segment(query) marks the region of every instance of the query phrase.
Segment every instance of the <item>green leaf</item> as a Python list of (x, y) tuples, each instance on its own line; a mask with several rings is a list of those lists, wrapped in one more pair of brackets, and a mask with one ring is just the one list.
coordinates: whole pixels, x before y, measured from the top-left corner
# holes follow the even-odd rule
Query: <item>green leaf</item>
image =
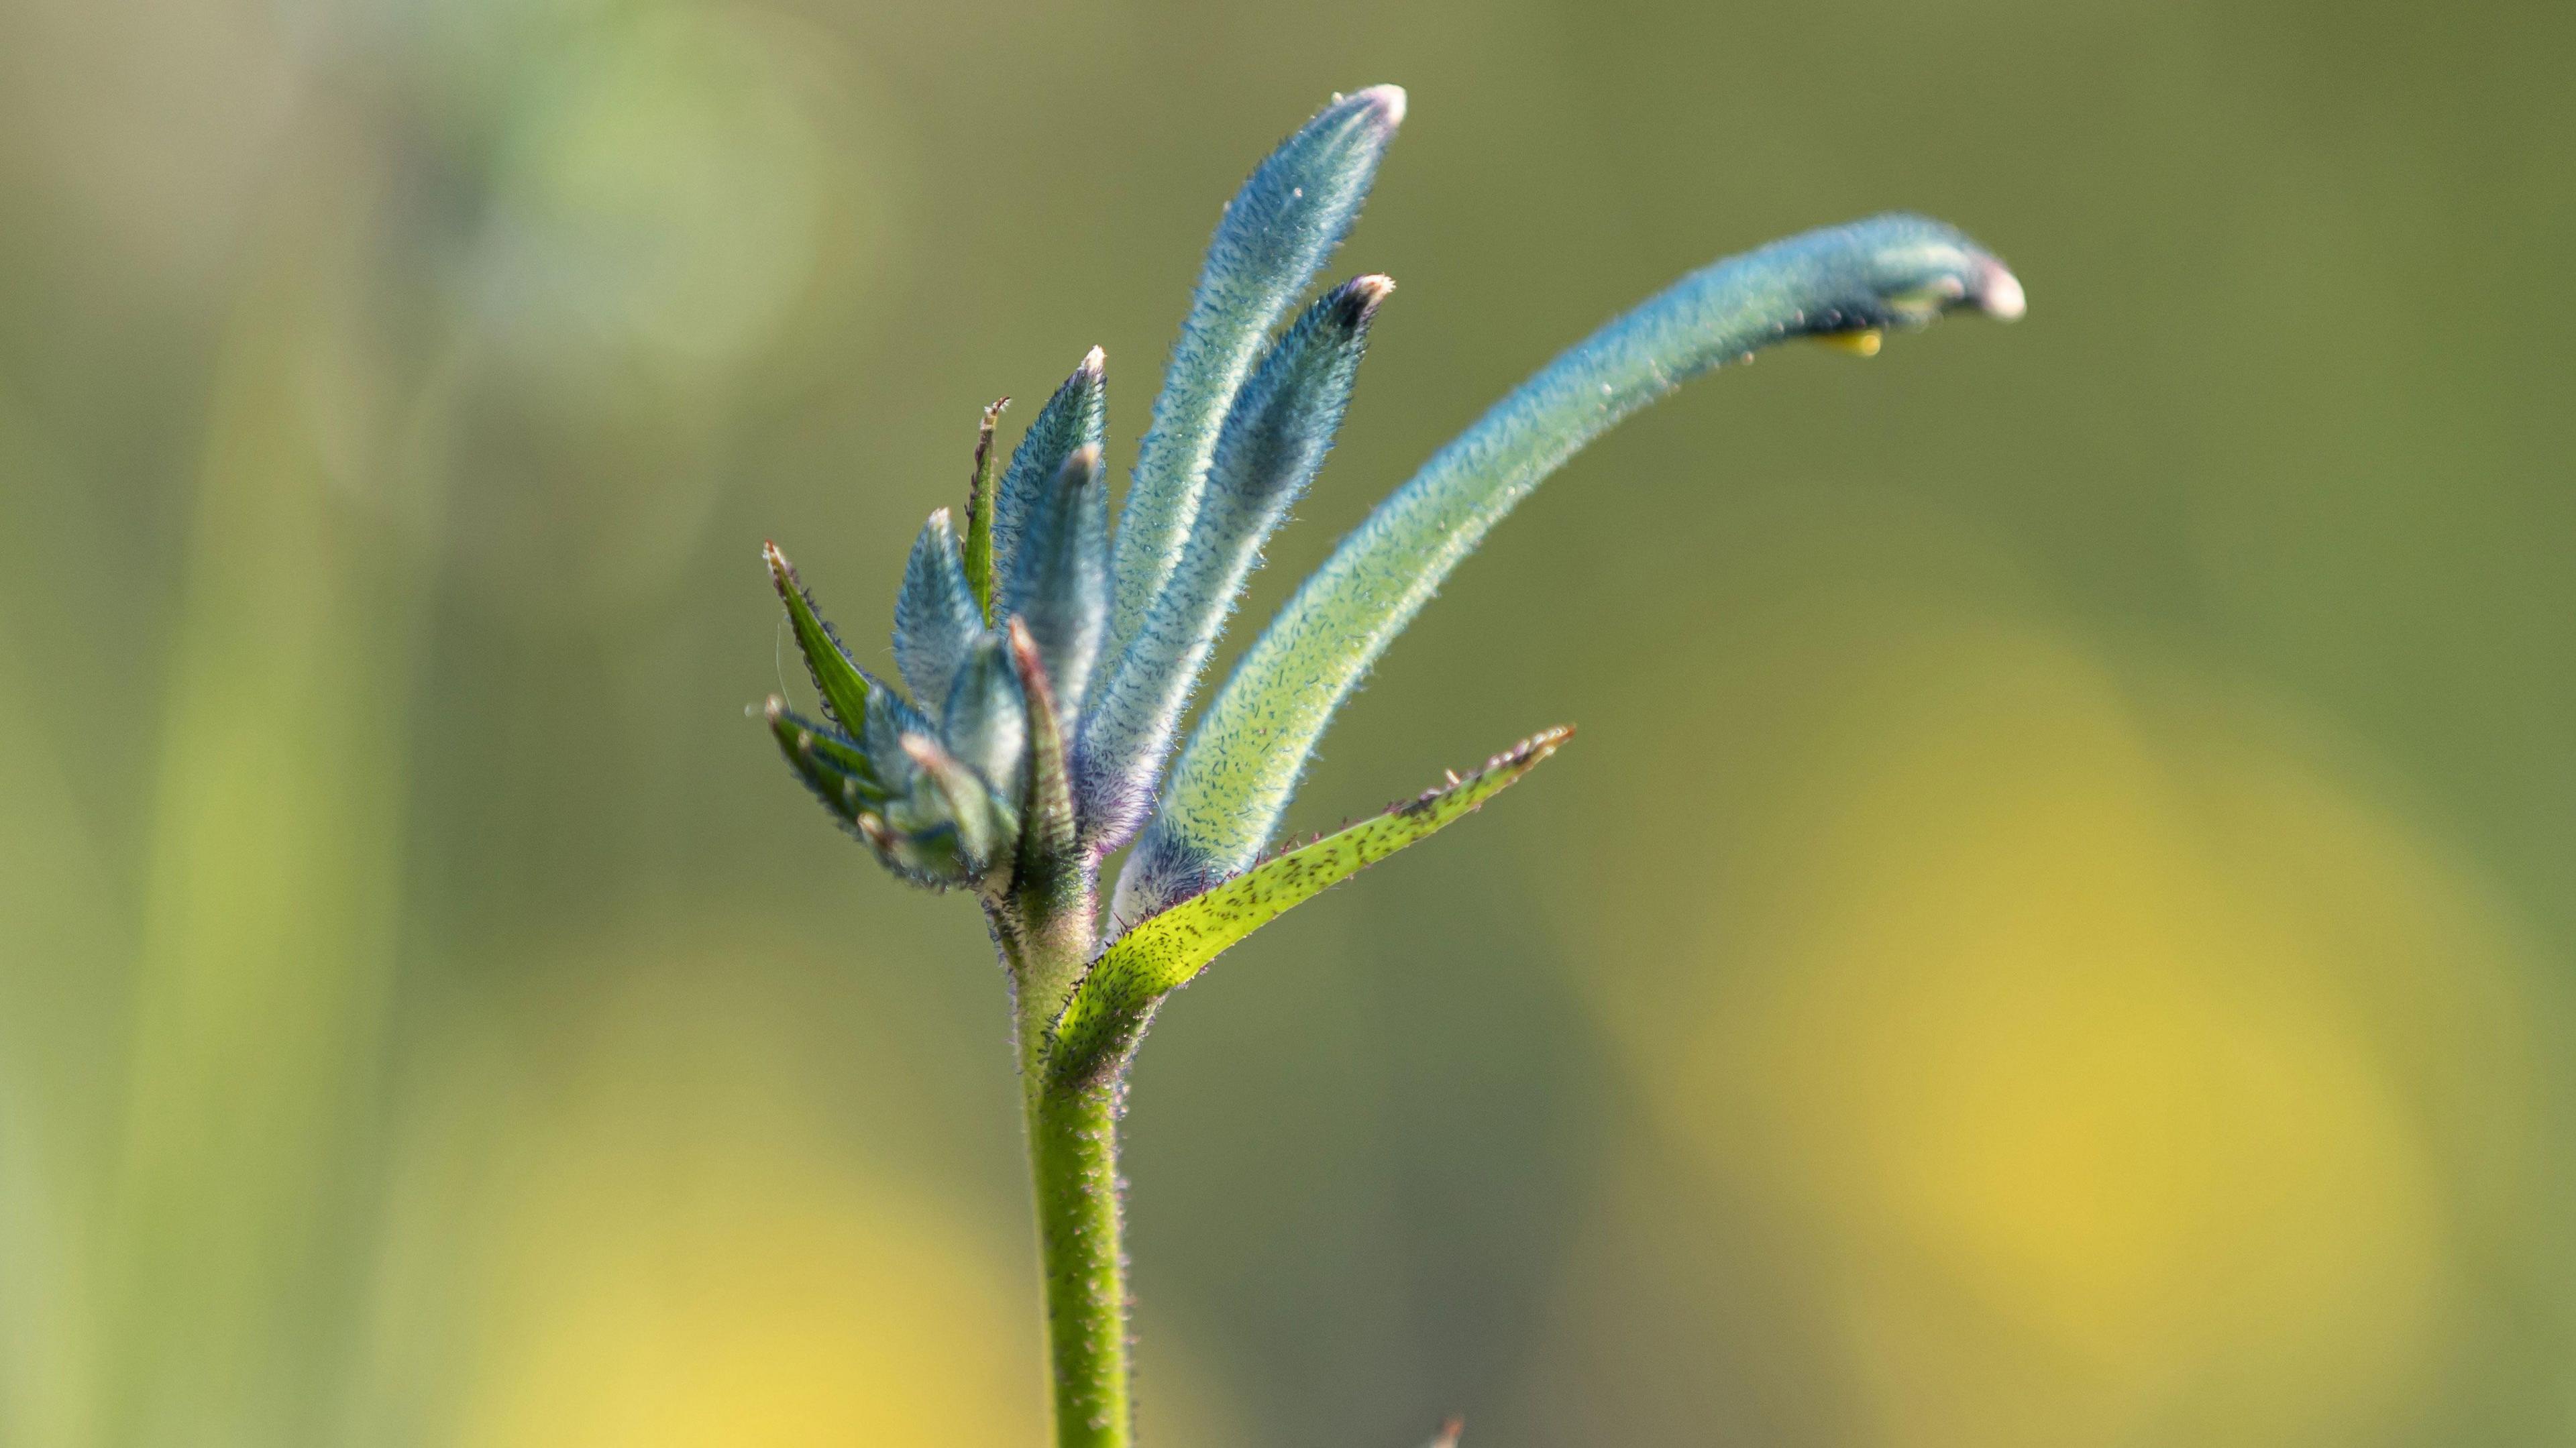
[(982, 621), (990, 625), (993, 587), (993, 516), (996, 504), (994, 441), (999, 419), (1011, 399), (1006, 395), (984, 409), (980, 423), (967, 504), (967, 531), (963, 547), (963, 566)]
[(1331, 716), (1449, 573), (1513, 507), (1593, 438), (1689, 379), (1782, 340), (1921, 326), (1962, 305), (2010, 320), (2023, 312), (2023, 289), (2003, 265), (1955, 229), (1919, 216), (1891, 215), (1793, 237), (1695, 271), (1564, 353), (1502, 400), (1376, 508), (1303, 585), (1238, 662), (1176, 763), (1162, 803), (1120, 876), (1114, 910), (1142, 915), (1183, 894), (1188, 880), (1238, 869), (1264, 847)]
[(789, 616), (793, 633), (827, 712), (844, 733), (854, 738), (864, 737), (869, 683), (817, 612), (794, 569), (774, 543), (764, 543), (764, 557)]
[(1020, 867), (1034, 878), (1072, 858), (1076, 839), (1076, 821), (1063, 727), (1055, 693), (1037, 644), (1024, 620), (1014, 617), (1007, 624), (1012, 661), (1018, 674), (1026, 712), (1028, 775), (1021, 811), (1023, 820)]
[(786, 708), (783, 700), (773, 695), (765, 703), (764, 716), (784, 756), (816, 797), (848, 827), (855, 827), (862, 812), (882, 807), (887, 795), (881, 778), (857, 745), (827, 726), (802, 718)]
[(1481, 770), (1391, 808), (1383, 814), (1282, 854), (1188, 898), (1127, 930), (1106, 949), (1075, 991), (1055, 1029), (1050, 1068), (1060, 1083), (1080, 1083), (1117, 1067), (1137, 1039), (1159, 1000), (1197, 975), (1215, 957), (1285, 911), (1357, 872), (1461, 819), (1551, 755), (1573, 732), (1569, 726), (1544, 731), (1489, 760)]

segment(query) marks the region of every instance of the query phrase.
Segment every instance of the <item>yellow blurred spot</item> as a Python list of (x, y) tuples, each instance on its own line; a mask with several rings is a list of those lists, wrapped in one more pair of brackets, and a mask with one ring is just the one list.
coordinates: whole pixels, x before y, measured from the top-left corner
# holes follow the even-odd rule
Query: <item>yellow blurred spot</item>
[(463, 1442), (499, 1448), (649, 1448), (653, 1445), (1026, 1444), (1043, 1436), (1033, 1354), (998, 1274), (973, 1242), (923, 1210), (754, 1152), (747, 1157), (718, 1148), (698, 1166), (735, 1179), (724, 1189), (661, 1197), (653, 1184), (674, 1162), (598, 1162), (588, 1179), (544, 1183), (514, 1223), (517, 1284)]
[[(867, 1151), (815, 1106), (843, 1089), (884, 1084), (840, 1070), (836, 1082), (795, 1066), (801, 1029), (779, 977), (745, 973), (740, 946), (657, 970), (629, 959), (616, 993), (562, 1014), (576, 1024), (561, 1040), (514, 1043), (496, 1057), (528, 1077), (496, 1095), (466, 1060), (467, 1083), (429, 1126), (452, 1135), (468, 1117), (475, 1143), (460, 1153), (472, 1191), (421, 1179), (403, 1197), (436, 1210), (410, 1225), (431, 1272), (395, 1310), (403, 1321), (431, 1320), (442, 1297), (466, 1342), (453, 1371), (431, 1379), (463, 1385), (451, 1441), (480, 1448), (823, 1448), (827, 1445), (1021, 1448), (1046, 1436), (1034, 1268), (1013, 1221), (982, 1222), (948, 1186)], [(900, 1111), (900, 1102), (879, 1096), (869, 1110)]]
[(1623, 1003), (1667, 1133), (1707, 1171), (1766, 1202), (1846, 1345), (1845, 1366), (1880, 1443), (1961, 1446), (2332, 1441), (2362, 1432), (2429, 1390), (2462, 1266), (2450, 1249), (2448, 1143), (2465, 1131), (2506, 1160), (2529, 1100), (2514, 949), (2468, 887), (2391, 819), (2354, 799), (2272, 726), (2174, 688), (2142, 696), (2097, 660), (2044, 633), (1982, 621), (1905, 619), (1853, 651), (1782, 650), (1800, 679), (1747, 680), (1748, 708), (1797, 711), (1751, 727), (1791, 742), (1756, 813), (1711, 847), (1709, 935), (1685, 956), (1693, 980)]
[(1882, 329), (1869, 328), (1857, 330), (1814, 334), (1813, 340), (1821, 345), (1865, 358), (1877, 356), (1882, 349), (1884, 337)]

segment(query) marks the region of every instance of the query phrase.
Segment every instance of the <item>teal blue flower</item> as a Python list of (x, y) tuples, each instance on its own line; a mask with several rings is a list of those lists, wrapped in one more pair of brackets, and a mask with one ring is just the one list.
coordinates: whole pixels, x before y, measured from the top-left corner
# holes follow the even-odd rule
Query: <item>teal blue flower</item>
[[(1690, 378), (1784, 340), (1808, 337), (1874, 355), (1885, 335), (1966, 307), (2011, 320), (2024, 310), (2023, 288), (2000, 262), (1948, 225), (1896, 214), (1799, 235), (1693, 273), (1567, 351), (1501, 401), (1372, 512), (1254, 640), (1174, 756), (1191, 695), (1269, 537), (1326, 462), (1391, 280), (1364, 274), (1297, 305), (1352, 225), (1405, 111), (1402, 91), (1381, 86), (1335, 100), (1256, 168), (1221, 217), (1114, 528), (1105, 477), (1106, 373), (1095, 348), (1038, 412), (1004, 466), (992, 454), (1001, 403), (985, 410), (962, 534), (948, 509), (933, 512), (911, 550), (893, 612), (899, 689), (856, 666), (774, 545), (765, 556), (820, 698), (822, 718), (803, 718), (772, 697), (766, 715), (786, 759), (826, 808), (902, 879), (977, 893), (1015, 990), (1049, 1299), (1060, 1443), (1112, 1448), (1127, 1442), (1124, 1308), (1114, 1155), (1119, 1079), (1160, 1003), (1222, 951), (1314, 893), (1470, 813), (1552, 754), (1572, 731), (1548, 729), (1417, 798), (1330, 836), (1265, 857), (1291, 795), (1330, 719), (1386, 647), (1498, 520), (1593, 437)], [(1104, 913), (1098, 885), (1103, 862), (1132, 844)]]
[(1355, 220), (1405, 108), (1401, 90), (1380, 86), (1334, 102), (1258, 167), (1222, 215), (1114, 536), (1101, 462), (1106, 416), (1103, 358), (1095, 348), (1040, 411), (993, 485), (988, 453), (963, 540), (946, 509), (933, 513), (915, 545), (897, 597), (893, 651), (910, 697), (851, 664), (773, 547), (768, 558), (824, 703), (823, 721), (769, 707), (781, 748), (828, 808), (902, 877), (1004, 894), (1030, 808), (1027, 709), (1003, 633), (1013, 618), (1024, 624), (1059, 717), (1077, 849), (1091, 863), (1143, 836), (1117, 883), (1112, 918), (1131, 927), (1247, 868), (1268, 842), (1331, 715), (1387, 644), (1498, 519), (1593, 436), (1688, 378), (1782, 340), (1811, 336), (1872, 354), (1886, 330), (1918, 327), (1961, 305), (2009, 319), (2023, 311), (2023, 290), (2006, 267), (1951, 227), (1899, 214), (1806, 234), (1698, 271), (1568, 352), (1496, 406), (1375, 511), (1273, 621), (1214, 699), (1176, 763), (1171, 753), (1191, 694), (1266, 540), (1321, 468), (1350, 398), (1372, 321), (1394, 282), (1369, 274), (1336, 287), (1278, 327)]

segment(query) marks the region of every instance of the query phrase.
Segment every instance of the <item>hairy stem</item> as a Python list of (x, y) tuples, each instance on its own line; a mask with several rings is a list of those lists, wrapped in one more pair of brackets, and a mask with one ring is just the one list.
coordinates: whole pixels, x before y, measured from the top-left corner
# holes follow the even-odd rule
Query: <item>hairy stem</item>
[(1033, 1081), (1027, 1094), (1029, 1138), (1045, 1285), (1058, 1448), (1124, 1448), (1131, 1442), (1126, 1298), (1116, 1157), (1115, 1085), (1105, 1083), (1071, 1091)]
[(1051, 1085), (1044, 1061), (1048, 1032), (1090, 957), (1096, 891), (1086, 867), (1059, 859), (1026, 874), (1015, 892), (1020, 909), (1002, 917), (1029, 922), (1017, 929), (997, 921), (997, 933), (1016, 987), (1018, 1042), (1047, 1317), (1053, 1402), (1059, 1448), (1126, 1448), (1132, 1441), (1121, 1206), (1116, 1167), (1116, 1083), (1075, 1087)]

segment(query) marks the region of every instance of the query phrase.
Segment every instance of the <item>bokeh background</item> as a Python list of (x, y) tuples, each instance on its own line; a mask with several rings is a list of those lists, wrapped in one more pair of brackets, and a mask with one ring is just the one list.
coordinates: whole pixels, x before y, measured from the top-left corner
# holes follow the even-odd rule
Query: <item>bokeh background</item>
[(1867, 361), (1800, 347), (1699, 384), (1581, 456), (1463, 569), (1339, 722), (1291, 823), (1328, 827), (1549, 722), (1580, 721), (1578, 743), (1492, 810), (1265, 932), (1167, 1010), (1137, 1073), (1129, 1162), (1149, 1442), (1400, 1447), (1460, 1409), (1475, 1445), (2446, 1445), (2576, 1443), (2576, 448), (2565, 258), (2576, 248), (2576, 8), (2291, 0), (1183, 5), (726, 0), (10, 0), (0, 8), (0, 1442), (41, 1446), (1030, 1444), (1043, 1432), (1038, 1317), (1001, 982), (969, 904), (900, 890), (813, 809), (743, 709), (794, 676), (755, 550), (774, 536), (869, 651), (921, 515), (960, 497), (979, 404), (1042, 394), (1101, 343), (1123, 472), (1216, 209), (1255, 159), (1337, 88), (1403, 82), (1413, 114), (1338, 270), (1398, 277), (1340, 451), (1256, 586), (1247, 626), (1421, 458), (1552, 352), (1689, 267), (1788, 231), (1902, 205), (1956, 220), (2016, 264), (2034, 301), (2022, 326), (1956, 321)]

